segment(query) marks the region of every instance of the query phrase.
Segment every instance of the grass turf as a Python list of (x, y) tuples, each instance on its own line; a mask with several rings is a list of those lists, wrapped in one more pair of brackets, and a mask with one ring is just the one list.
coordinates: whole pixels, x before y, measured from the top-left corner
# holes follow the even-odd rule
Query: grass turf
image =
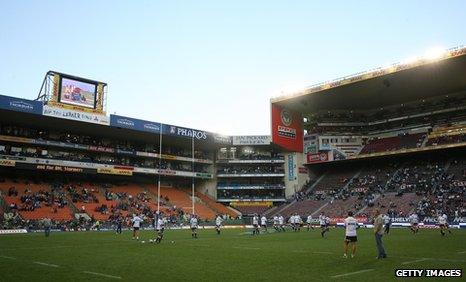
[[(452, 235), (441, 237), (438, 230), (420, 230), (417, 235), (412, 235), (408, 229), (392, 229), (390, 236), (384, 236), (384, 243), (389, 258), (382, 260), (376, 260), (375, 243), (372, 230), (363, 228), (358, 231), (358, 251), (356, 257), (346, 259), (342, 257), (344, 229), (331, 229), (326, 238), (321, 238), (319, 230), (294, 232), (262, 234), (254, 237), (245, 233), (249, 230), (231, 229), (223, 231), (219, 237), (214, 230), (200, 230), (198, 239), (192, 239), (189, 230), (166, 230), (164, 241), (158, 245), (147, 243), (148, 239), (153, 237), (153, 231), (142, 231), (140, 240), (146, 240), (145, 244), (131, 240), (131, 232), (127, 231), (120, 235), (110, 232), (52, 233), (48, 239), (42, 234), (0, 235), (0, 281), (80, 281), (84, 280), (185, 281), (313, 281), (335, 280), (356, 281), (378, 281), (395, 280), (394, 268), (466, 268), (466, 230), (454, 230)], [(335, 276), (359, 271), (363, 272), (339, 277)]]

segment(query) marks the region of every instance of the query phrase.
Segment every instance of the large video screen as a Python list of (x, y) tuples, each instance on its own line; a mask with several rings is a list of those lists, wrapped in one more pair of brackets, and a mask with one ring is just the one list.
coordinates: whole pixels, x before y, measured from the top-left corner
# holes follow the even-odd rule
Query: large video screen
[(64, 77), (62, 76), (60, 86), (59, 102), (78, 106), (95, 109), (96, 100), (96, 92), (97, 86), (96, 84), (80, 81)]

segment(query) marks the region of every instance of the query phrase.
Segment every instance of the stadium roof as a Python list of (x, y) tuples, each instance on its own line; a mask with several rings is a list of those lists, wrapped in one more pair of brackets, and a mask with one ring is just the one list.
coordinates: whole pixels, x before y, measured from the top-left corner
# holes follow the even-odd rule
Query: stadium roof
[(272, 98), (270, 102), (301, 113), (309, 113), (321, 110), (366, 110), (379, 108), (384, 106), (400, 104), (412, 101), (431, 98), (437, 96), (458, 92), (466, 89), (466, 47), (458, 47), (447, 51), (430, 58), (422, 58), (409, 62), (394, 64), (387, 68), (380, 68), (312, 86), (300, 92), (285, 96)]

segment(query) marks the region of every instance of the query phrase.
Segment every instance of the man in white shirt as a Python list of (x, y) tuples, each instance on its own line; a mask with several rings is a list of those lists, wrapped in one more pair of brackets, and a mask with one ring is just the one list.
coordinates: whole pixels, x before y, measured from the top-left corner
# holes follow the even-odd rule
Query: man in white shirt
[(311, 215), (308, 215), (306, 222), (307, 224), (307, 230), (310, 231), (310, 229), (314, 229), (312, 226), (312, 221), (313, 219)]
[(198, 224), (198, 220), (196, 215), (194, 214), (193, 213), (190, 219), (190, 225), (192, 233), (192, 238), (198, 238), (197, 234)]
[(293, 231), (295, 230), (295, 216), (296, 215), (292, 214), (289, 219), (289, 222), (291, 226)]
[(261, 226), (265, 231), (267, 234), (267, 218), (263, 215), (262, 214), (261, 221)]
[(133, 239), (139, 240), (139, 231), (141, 222), (143, 222), (142, 218), (135, 214), (133, 214), (132, 222), (133, 230), (133, 235), (132, 239), (135, 240)]
[(220, 235), (221, 226), (223, 221), (222, 217), (219, 215), (218, 214), (215, 221), (217, 234)]
[(447, 215), (445, 214), (440, 214), (438, 218), (438, 222), (440, 230), (442, 236), (445, 236), (446, 232), (445, 233), (446, 229), (451, 235), (451, 230), (449, 230), (448, 221)]
[(162, 213), (156, 215), (155, 222), (156, 226), (157, 238), (155, 239), (155, 243), (160, 243), (163, 238), (164, 233), (165, 221)]
[(356, 252), (357, 246), (357, 231), (356, 231), (359, 226), (357, 221), (353, 216), (353, 212), (349, 211), (348, 213), (348, 217), (346, 218), (344, 222), (345, 226), (345, 231), (344, 252), (344, 258), (347, 258), (349, 245), (351, 244), (352, 246), (352, 251), (351, 258), (353, 258)]
[(258, 235), (260, 234), (259, 225), (259, 218), (257, 214), (254, 214), (253, 219), (252, 217), (253, 233), (252, 235)]
[(300, 215), (296, 213), (295, 216), (295, 231), (300, 231), (301, 226), (302, 222), (302, 219)]
[(284, 232), (285, 232), (284, 223), (284, 217), (281, 215), (279, 215), (278, 219), (279, 225), (279, 229)]
[(418, 225), (419, 221), (419, 219), (416, 213), (413, 213), (409, 218), (410, 224), (411, 222), (411, 226), (410, 228), (413, 234), (414, 234), (418, 233), (419, 229)]
[(323, 211), (319, 216), (319, 222), (321, 229), (321, 236), (324, 237), (325, 233), (329, 231), (328, 222), (327, 218), (324, 214)]
[(278, 232), (280, 231), (279, 228), (279, 218), (276, 214), (273, 218), (273, 228), (276, 229), (274, 230)]

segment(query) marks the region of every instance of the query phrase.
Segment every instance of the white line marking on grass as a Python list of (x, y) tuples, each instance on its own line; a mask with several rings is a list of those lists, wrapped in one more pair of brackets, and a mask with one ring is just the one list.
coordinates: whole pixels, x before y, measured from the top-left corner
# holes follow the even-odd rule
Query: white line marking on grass
[(458, 252), (458, 254), (462, 254), (466, 253), (466, 251), (460, 251), (462, 252)]
[(16, 260), (17, 259), (13, 257), (0, 255), (0, 258), (8, 259), (12, 260)]
[(50, 264), (42, 262), (35, 261), (32, 263), (44, 266), (52, 267), (57, 268), (60, 266), (54, 264)]
[(83, 271), (83, 273), (99, 276), (104, 277), (116, 279), (122, 279), (122, 277), (118, 276), (116, 276), (100, 273), (88, 271)]
[(410, 261), (403, 262), (400, 264), (404, 265), (413, 263), (425, 261), (430, 259), (426, 258), (421, 258), (421, 259)]
[(373, 271), (375, 269), (364, 269), (366, 270), (362, 270), (354, 272), (353, 272), (342, 274), (331, 276), (331, 278), (336, 278), (348, 276), (362, 273)]
[(232, 247), (236, 249), (240, 249), (255, 250), (260, 250), (260, 248), (250, 247)]

